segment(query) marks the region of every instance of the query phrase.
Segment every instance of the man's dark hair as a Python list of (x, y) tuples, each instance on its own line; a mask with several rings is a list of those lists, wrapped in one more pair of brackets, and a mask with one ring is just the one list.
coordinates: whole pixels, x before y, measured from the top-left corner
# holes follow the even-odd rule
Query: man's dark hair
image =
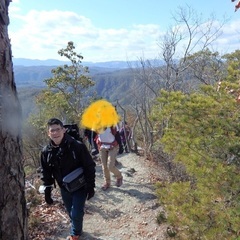
[(52, 118), (48, 120), (47, 125), (48, 127), (52, 125), (61, 125), (59, 126), (63, 127), (63, 125), (62, 121), (56, 118)]

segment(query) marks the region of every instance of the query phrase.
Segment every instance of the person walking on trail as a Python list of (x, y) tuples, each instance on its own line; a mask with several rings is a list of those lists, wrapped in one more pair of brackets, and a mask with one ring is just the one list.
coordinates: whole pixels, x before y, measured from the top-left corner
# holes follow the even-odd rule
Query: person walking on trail
[[(82, 233), (85, 202), (93, 197), (95, 193), (95, 167), (96, 165), (91, 156), (86, 146), (82, 142), (78, 141), (66, 133), (62, 122), (56, 118), (51, 118), (47, 124), (47, 130), (50, 140), (49, 144), (45, 146), (41, 152), (41, 171), (42, 175), (41, 179), (44, 186), (45, 200), (47, 204), (52, 204), (53, 200), (51, 196), (51, 192), (56, 181), (59, 186), (64, 205), (70, 217), (71, 225), (70, 236), (66, 239), (73, 240), (79, 240)], [(74, 177), (72, 173), (78, 171), (79, 169), (83, 171), (81, 181), (75, 176), (73, 180), (78, 180), (66, 184), (64, 179), (68, 176)]]
[(126, 121), (122, 123), (122, 126), (119, 132), (121, 139), (121, 141), (123, 145), (124, 150), (126, 153), (130, 153), (129, 152), (127, 141), (131, 138), (131, 130)]
[(101, 160), (105, 183), (102, 187), (103, 190), (107, 190), (111, 185), (111, 177), (110, 172), (112, 172), (116, 178), (116, 186), (119, 187), (122, 185), (123, 181), (123, 177), (121, 173), (117, 167), (115, 165), (116, 157), (118, 153), (119, 147), (119, 145), (115, 138), (115, 135), (117, 131), (116, 127), (111, 126), (113, 127), (108, 127), (102, 132), (98, 133), (96, 141), (98, 145), (99, 149), (100, 157)]

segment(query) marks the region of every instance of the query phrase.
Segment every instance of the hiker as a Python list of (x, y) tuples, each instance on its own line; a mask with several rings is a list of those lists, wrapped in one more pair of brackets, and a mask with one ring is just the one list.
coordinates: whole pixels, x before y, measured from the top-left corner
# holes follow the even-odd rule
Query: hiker
[(130, 139), (131, 135), (131, 130), (126, 121), (123, 124), (122, 122), (122, 126), (119, 132), (121, 139), (121, 141), (123, 145), (124, 150), (126, 153), (130, 153), (129, 152), (127, 141)]
[(103, 132), (98, 133), (96, 140), (96, 141), (98, 145), (102, 167), (105, 182), (103, 186), (102, 185), (102, 190), (107, 190), (111, 185), (111, 179), (110, 172), (112, 172), (116, 178), (116, 186), (118, 187), (122, 186), (123, 178), (121, 173), (116, 166), (115, 161), (116, 163), (116, 157), (118, 153), (119, 149), (119, 145), (115, 137), (115, 135), (117, 131), (116, 127), (106, 127)]
[(116, 128), (115, 138), (118, 143), (119, 147), (118, 154), (121, 155), (124, 151), (123, 146), (120, 135), (120, 131), (119, 133), (120, 129), (119, 124), (118, 125), (117, 123)]
[(87, 129), (84, 130), (84, 135), (91, 147), (91, 152), (92, 156), (97, 156), (95, 155), (99, 154), (98, 148), (97, 144), (95, 140), (97, 133), (94, 131)]
[[(41, 169), (42, 175), (41, 179), (45, 188), (44, 192), (45, 194), (45, 200), (47, 204), (52, 204), (53, 200), (51, 197), (51, 192), (56, 181), (59, 187), (64, 205), (69, 215), (71, 222), (71, 227), (70, 236), (66, 239), (73, 240), (79, 240), (82, 233), (85, 202), (93, 197), (95, 193), (94, 189), (95, 187), (95, 167), (96, 165), (91, 156), (86, 146), (82, 142), (78, 141), (67, 134), (62, 122), (56, 118), (51, 118), (47, 124), (47, 132), (50, 140), (49, 144), (44, 147), (41, 153)], [(81, 181), (77, 178), (77, 182), (64, 183), (64, 179), (70, 175), (73, 179), (72, 173), (79, 169), (83, 171)]]

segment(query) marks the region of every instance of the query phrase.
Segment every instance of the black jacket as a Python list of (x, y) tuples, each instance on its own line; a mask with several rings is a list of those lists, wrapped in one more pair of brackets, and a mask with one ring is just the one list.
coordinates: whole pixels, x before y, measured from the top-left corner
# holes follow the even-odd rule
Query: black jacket
[(86, 146), (82, 143), (76, 140), (67, 134), (65, 133), (64, 137), (60, 145), (56, 147), (51, 140), (47, 147), (46, 145), (43, 149), (41, 153), (41, 159), (42, 175), (41, 179), (42, 179), (44, 185), (47, 186), (54, 184), (54, 179), (58, 183), (59, 187), (62, 187), (62, 179), (68, 174), (77, 168), (82, 166), (84, 173), (85, 179), (87, 183), (87, 188), (95, 188), (95, 167), (96, 165), (91, 156)]

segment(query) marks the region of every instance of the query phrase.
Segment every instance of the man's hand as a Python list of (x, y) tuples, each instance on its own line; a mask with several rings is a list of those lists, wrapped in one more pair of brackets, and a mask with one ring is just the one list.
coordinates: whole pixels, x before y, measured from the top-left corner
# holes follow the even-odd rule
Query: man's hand
[(95, 191), (94, 188), (90, 188), (88, 189), (87, 190), (87, 200), (89, 200), (95, 195)]
[(53, 199), (51, 198), (51, 194), (52, 188), (53, 187), (50, 186), (46, 187), (44, 191), (45, 195), (45, 200), (47, 204), (53, 204)]

